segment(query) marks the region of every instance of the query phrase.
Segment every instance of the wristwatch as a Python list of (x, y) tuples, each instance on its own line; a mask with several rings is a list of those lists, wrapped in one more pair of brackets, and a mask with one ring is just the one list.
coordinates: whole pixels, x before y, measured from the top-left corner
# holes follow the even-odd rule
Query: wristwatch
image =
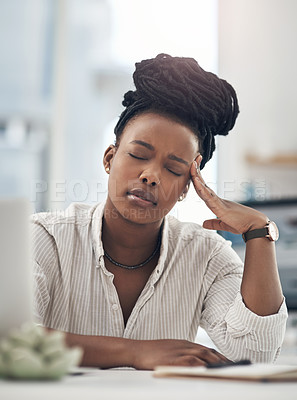
[(256, 238), (266, 237), (267, 238), (271, 241), (277, 241), (279, 237), (279, 232), (276, 224), (272, 221), (268, 221), (266, 225), (263, 228), (252, 230), (242, 234), (242, 235), (244, 242), (246, 242), (251, 239)]

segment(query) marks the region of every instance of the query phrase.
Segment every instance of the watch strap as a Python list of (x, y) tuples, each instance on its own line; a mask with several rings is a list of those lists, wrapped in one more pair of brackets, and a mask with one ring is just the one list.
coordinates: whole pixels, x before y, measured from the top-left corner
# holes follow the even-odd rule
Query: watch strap
[(264, 237), (268, 237), (269, 233), (268, 228), (266, 225), (265, 227), (258, 229), (252, 230), (242, 234), (242, 235), (244, 242), (246, 242), (251, 239), (256, 238)]

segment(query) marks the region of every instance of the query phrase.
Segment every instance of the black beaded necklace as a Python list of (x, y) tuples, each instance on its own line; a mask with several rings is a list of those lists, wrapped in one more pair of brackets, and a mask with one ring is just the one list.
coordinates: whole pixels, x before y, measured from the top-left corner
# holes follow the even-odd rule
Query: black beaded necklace
[(109, 261), (113, 264), (117, 266), (122, 268), (131, 270), (136, 269), (142, 267), (148, 263), (150, 261), (151, 261), (158, 251), (160, 247), (161, 243), (161, 234), (159, 234), (157, 245), (154, 251), (146, 260), (139, 264), (131, 266), (125, 265), (118, 262), (112, 259), (112, 258), (104, 249), (104, 254)]

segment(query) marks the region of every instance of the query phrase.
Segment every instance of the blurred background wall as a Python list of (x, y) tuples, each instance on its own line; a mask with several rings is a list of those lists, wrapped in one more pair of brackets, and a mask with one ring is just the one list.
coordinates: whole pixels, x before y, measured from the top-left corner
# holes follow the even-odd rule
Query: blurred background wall
[(297, 54), (296, 50), (297, 36), (297, 26), (295, 17), (297, 13), (297, 2), (293, 0), (220, 0), (219, 5), (219, 56), (218, 67), (220, 75), (231, 81), (236, 89), (239, 99), (241, 111), (234, 131), (228, 138), (220, 140), (218, 178), (220, 185), (220, 192), (229, 198), (245, 200), (252, 198), (259, 200), (272, 198), (277, 199), (289, 197), (297, 197), (297, 116), (296, 112), (297, 100)]
[[(204, 171), (205, 180), (224, 197), (239, 200), (297, 197), (297, 140), (296, 131), (297, 55), (295, 49), (297, 26), (294, 19), (297, 9), (297, 3), (293, 0), (186, 0), (182, 2), (169, 0), (123, 0), (0, 0), (0, 196), (29, 196), (35, 211), (63, 209), (73, 201), (93, 202), (102, 201), (106, 197), (107, 178), (102, 166), (103, 151), (113, 140), (113, 127), (122, 109), (121, 102), (124, 93), (132, 87), (132, 74), (135, 62), (165, 52), (174, 55), (195, 57), (203, 68), (217, 73), (231, 83), (237, 90), (241, 112), (236, 126), (229, 136), (219, 140), (217, 154)], [(200, 222), (209, 216), (208, 211), (192, 191), (186, 200), (172, 211), (181, 219)]]
[[(206, 69), (217, 72), (218, 45), (217, 0), (186, 0), (182, 2), (167, 0), (140, 1), (136, 0), (14, 0), (8, 1), (0, 0), (0, 70), (0, 119), (1, 123), (0, 152), (0, 195), (18, 196), (22, 195), (29, 196), (35, 211), (63, 209), (73, 201), (98, 202), (106, 198), (107, 176), (102, 165), (103, 152), (108, 145), (114, 142), (113, 128), (122, 109), (123, 94), (133, 87), (132, 75), (135, 62), (145, 58), (155, 57), (159, 52), (166, 52), (172, 55), (193, 56)], [(213, 183), (216, 179), (216, 158), (205, 171), (206, 178)], [(182, 218), (187, 218), (187, 208), (184, 204), (180, 210), (173, 210)], [(194, 218), (199, 219), (207, 212), (202, 204)], [(197, 198), (190, 195), (186, 202), (197, 202)]]

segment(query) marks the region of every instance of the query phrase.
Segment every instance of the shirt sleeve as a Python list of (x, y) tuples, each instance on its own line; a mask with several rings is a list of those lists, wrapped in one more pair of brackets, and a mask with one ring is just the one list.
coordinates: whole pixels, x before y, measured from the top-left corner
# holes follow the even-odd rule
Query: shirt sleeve
[(34, 318), (37, 323), (44, 325), (45, 315), (50, 303), (51, 293), (54, 289), (55, 271), (54, 264), (56, 264), (58, 259), (54, 239), (40, 222), (33, 221), (31, 230), (32, 236), (33, 279), (33, 308)]
[(284, 338), (286, 322), (288, 315), (284, 299), (278, 313), (267, 316), (260, 316), (254, 313), (245, 306), (240, 292), (240, 288), (242, 277), (243, 263), (227, 241), (212, 258), (209, 262), (206, 277), (215, 275), (215, 271), (219, 271), (211, 283), (207, 292), (204, 302), (200, 326), (205, 329), (221, 353), (231, 360), (236, 361), (244, 358), (249, 359), (253, 362), (263, 362), (267, 363), (275, 361), (280, 352), (282, 342)]

